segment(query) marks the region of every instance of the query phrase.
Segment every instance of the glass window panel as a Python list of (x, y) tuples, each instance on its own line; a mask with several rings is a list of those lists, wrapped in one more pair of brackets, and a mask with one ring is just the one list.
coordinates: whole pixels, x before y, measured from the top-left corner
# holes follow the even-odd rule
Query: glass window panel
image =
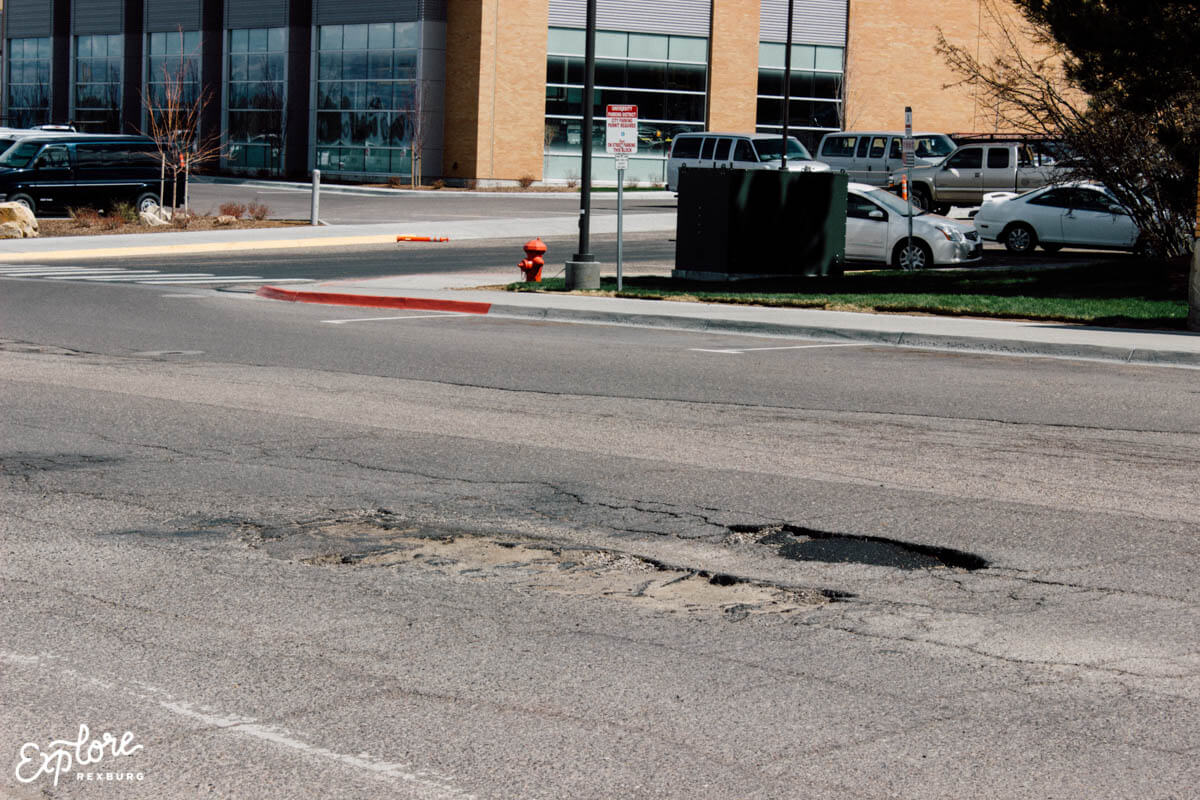
[(784, 91), (783, 82), (783, 75), (782, 71), (770, 70), (759, 70), (758, 95), (782, 95)]
[(366, 50), (368, 41), (368, 26), (364, 24), (357, 25), (348, 25), (344, 26), (343, 49), (348, 50), (360, 49)]
[(368, 47), (373, 50), (385, 49), (389, 50), (393, 48), (393, 27), (391, 23), (378, 23), (369, 25), (368, 32)]
[(393, 108), (393, 99), (392, 82), (368, 82), (366, 89), (366, 94), (367, 106), (370, 108), (383, 109), (389, 109)]
[(403, 80), (411, 80), (416, 78), (417, 57), (415, 52), (411, 51), (397, 51), (395, 54), (395, 64), (393, 74), (395, 78)]
[(810, 45), (803, 45), (793, 44), (791, 66), (792, 70), (813, 70), (815, 62), (815, 48)]
[(253, 52), (248, 57), (246, 79), (250, 81), (266, 81), (268, 78), (267, 61), (267, 55), (263, 52)]
[(668, 59), (668, 52), (669, 36), (630, 33), (628, 44), (628, 54), (629, 58), (660, 60), (664, 61)]
[(343, 148), (341, 151), (341, 157), (340, 161), (342, 170), (349, 171), (360, 172), (364, 170), (364, 154), (362, 149), (356, 148)]
[(368, 61), (367, 78), (386, 79), (392, 77), (392, 52), (388, 50), (386, 51), (375, 51), (368, 54)]
[(418, 23), (414, 22), (408, 22), (404, 23), (395, 23), (395, 34), (394, 47), (397, 49), (417, 49), (419, 46), (419, 30)]
[(341, 114), (337, 112), (318, 112), (317, 117), (317, 145), (324, 145), (338, 144), (341, 136)]
[(404, 114), (392, 114), (388, 120), (388, 125), (389, 143), (393, 146), (400, 146), (406, 144), (409, 140), (409, 135), (408, 115)]
[(248, 51), (248, 45), (249, 31), (245, 29), (238, 29), (231, 32), (230, 46), (231, 52), (238, 53), (243, 53)]
[(567, 59), (563, 57), (550, 55), (547, 60), (547, 72), (546, 83), (564, 83), (567, 79)]
[(706, 79), (706, 66), (700, 65), (670, 64), (668, 68), (668, 79), (666, 88), (680, 90), (704, 92)]
[(166, 34), (162, 32), (158, 32), (149, 34), (149, 51), (153, 54), (163, 54), (165, 51), (165, 42)]
[(284, 58), (283, 54), (273, 53), (268, 55), (266, 59), (267, 73), (267, 80), (275, 82), (283, 81), (285, 79), (284, 70)]
[(595, 50), (597, 58), (617, 58), (624, 59), (627, 55), (627, 34), (617, 32), (597, 31), (595, 37)]
[(123, 54), (123, 37), (119, 34), (115, 34), (107, 37), (108, 39), (108, 57), (121, 57)]
[(625, 61), (597, 60), (595, 66), (595, 85), (600, 86), (622, 87), (626, 85)]
[(671, 36), (669, 42), (669, 60), (674, 61), (689, 61), (703, 63), (707, 63), (707, 39), (695, 37), (687, 37)]
[(376, 149), (384, 147), (388, 144), (388, 115), (380, 113), (367, 114), (366, 135), (366, 143)]
[(784, 68), (786, 44), (767, 42), (760, 42), (759, 47), (759, 65), (765, 67), (772, 67), (780, 69)]
[(248, 50), (253, 53), (267, 52), (268, 43), (268, 34), (267, 29), (262, 28), (248, 30)]
[(842, 70), (842, 48), (834, 47), (815, 47), (815, 61), (814, 66), (817, 69), (828, 70)]
[(247, 79), (247, 55), (232, 55), (230, 58), (230, 81), (243, 81)]
[(585, 56), (586, 35), (584, 30), (574, 29), (550, 28), (548, 38), (548, 52), (557, 54)]
[(390, 151), (391, 153), (391, 172), (400, 174), (411, 175), (412, 166), (411, 159), (411, 152), (407, 149), (394, 149)]
[(338, 25), (326, 25), (320, 27), (319, 42), (319, 50), (340, 50), (342, 47), (342, 26)]
[(813, 82), (812, 97), (831, 99), (840, 99), (842, 76), (822, 73), (818, 73), (813, 75)]
[(415, 84), (407, 82), (399, 82), (394, 84), (394, 108), (404, 110), (412, 109), (414, 107), (415, 93)]
[(286, 36), (287, 32), (285, 28), (277, 27), (268, 30), (268, 50), (272, 52), (283, 53), (286, 49)]
[(792, 77), (790, 93), (792, 97), (811, 97), (813, 92), (813, 73), (809, 72), (792, 73)]
[(638, 88), (665, 89), (668, 85), (667, 63), (645, 63), (632, 61), (627, 63), (627, 75), (626, 80), (628, 86)]
[(365, 155), (365, 172), (385, 173), (390, 171), (390, 151), (382, 148), (372, 148), (369, 153)]
[(184, 46), (186, 51), (190, 54), (198, 54), (200, 49), (200, 33), (197, 31), (189, 31), (184, 34)]
[(76, 51), (77, 58), (87, 58), (91, 57), (93, 48), (92, 37), (88, 36), (81, 36), (77, 38)]
[(41, 37), (31, 41), (36, 41), (36, 54), (31, 54), (39, 58), (50, 58), (51, 54), (51, 41), (49, 37)]
[(335, 80), (341, 77), (341, 53), (320, 53), (318, 61), (318, 74), (319, 80)]
[(343, 54), (342, 75), (343, 79), (363, 79), (367, 77), (367, 54), (364, 52), (350, 52), (348, 51)]
[(122, 66), (120, 60), (109, 60), (107, 67), (107, 81), (114, 84), (119, 84), (121, 81), (121, 74)]

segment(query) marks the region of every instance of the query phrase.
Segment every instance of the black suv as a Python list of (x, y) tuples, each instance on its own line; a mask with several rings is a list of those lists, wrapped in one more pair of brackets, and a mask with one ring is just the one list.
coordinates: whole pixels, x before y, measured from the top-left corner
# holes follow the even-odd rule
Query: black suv
[(59, 134), (21, 138), (0, 156), (0, 201), (22, 203), (37, 215), (48, 210), (87, 207), (104, 210), (119, 202), (132, 203), (140, 212), (160, 203), (159, 190), (163, 163), (154, 141), (148, 137), (104, 134)]

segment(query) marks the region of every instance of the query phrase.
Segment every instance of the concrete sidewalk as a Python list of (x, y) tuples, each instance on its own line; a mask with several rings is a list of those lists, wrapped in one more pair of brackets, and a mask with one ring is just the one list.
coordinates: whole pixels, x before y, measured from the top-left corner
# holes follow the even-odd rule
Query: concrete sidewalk
[[(710, 332), (1002, 354), (1114, 361), (1122, 363), (1200, 368), (1200, 333), (1116, 329), (1038, 322), (778, 308), (620, 298), (569, 293), (517, 293), (488, 288), (520, 279), (512, 270), (320, 282), (296, 287), (262, 287), (257, 294), (270, 299), (375, 308), (418, 309), (573, 323), (614, 324)], [(740, 343), (730, 339), (728, 350), (737, 351)]]
[[(557, 216), (474, 219), (411, 223), (378, 223), (357, 225), (305, 226), (207, 231), (179, 231), (99, 236), (57, 237), (0, 240), (0, 263), (19, 263), (81, 259), (226, 252), (235, 247), (238, 251), (299, 249), (394, 244), (398, 235), (449, 237), (451, 241), (487, 239), (509, 239), (522, 242), (537, 236), (578, 235), (578, 213), (565, 213)], [(626, 233), (662, 232), (667, 236), (674, 236), (675, 212), (625, 214), (623, 228)], [(590, 230), (596, 234), (616, 233), (617, 214), (593, 211)], [(514, 250), (520, 256), (519, 244)]]

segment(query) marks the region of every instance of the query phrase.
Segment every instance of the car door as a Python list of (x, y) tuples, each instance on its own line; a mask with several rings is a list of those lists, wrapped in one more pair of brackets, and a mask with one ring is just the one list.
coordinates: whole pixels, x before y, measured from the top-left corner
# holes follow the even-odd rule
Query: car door
[(716, 142), (713, 154), (713, 166), (721, 168), (729, 168), (733, 166), (733, 139), (730, 137), (719, 137)]
[(1013, 220), (1025, 222), (1035, 229), (1039, 242), (1064, 243), (1063, 220), (1074, 201), (1073, 196), (1075, 190), (1069, 187), (1055, 187), (1044, 191), (1025, 201), (1025, 210)]
[(735, 141), (732, 159), (732, 166), (737, 169), (761, 169), (763, 166), (759, 161), (755, 151), (750, 141), (747, 139), (740, 138)]
[(48, 207), (65, 208), (79, 204), (78, 189), (75, 179), (70, 147), (65, 144), (48, 144), (38, 154), (33, 161), (34, 171), (29, 183), (30, 188), (39, 209)]
[(865, 158), (858, 159), (856, 180), (875, 186), (881, 186), (885, 184), (889, 173), (887, 166), (887, 151), (888, 137), (884, 135), (877, 135), (863, 138), (867, 145)]
[(821, 146), (818, 158), (829, 166), (832, 171), (844, 171), (848, 173), (853, 169), (855, 149), (857, 145), (858, 137), (850, 135), (827, 135)]
[(1013, 148), (1006, 145), (987, 147), (982, 172), (982, 192), (1013, 191), (1014, 187), (1015, 166), (1013, 162)]
[(887, 262), (886, 246), (888, 240), (889, 220), (888, 212), (870, 200), (850, 190), (847, 194), (847, 209), (845, 255), (847, 260), (881, 262)]
[(961, 148), (949, 157), (943, 166), (936, 172), (934, 181), (937, 191), (937, 202), (970, 201), (975, 204), (982, 193), (983, 153), (983, 146), (968, 146)]
[(1102, 247), (1131, 247), (1137, 236), (1137, 229), (1128, 215), (1114, 210), (1117, 206), (1114, 200), (1100, 191), (1086, 187), (1080, 187), (1073, 190), (1070, 206), (1062, 216), (1062, 230), (1063, 242)]

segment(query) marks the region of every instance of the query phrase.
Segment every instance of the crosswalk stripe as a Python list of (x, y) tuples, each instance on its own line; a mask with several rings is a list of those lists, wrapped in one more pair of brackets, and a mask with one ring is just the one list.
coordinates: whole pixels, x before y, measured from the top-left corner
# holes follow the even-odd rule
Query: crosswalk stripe
[[(129, 271), (116, 275), (88, 275), (46, 276), (45, 280), (67, 280), (101, 282), (130, 282), (144, 280), (148, 278), (169, 277), (171, 273), (161, 273), (151, 270), (144, 271)], [(204, 277), (212, 277), (206, 273), (189, 273), (177, 275), (179, 277), (195, 278)]]
[(200, 283), (232, 283), (255, 282), (267, 282), (267, 279), (257, 276), (215, 276), (187, 278), (179, 278), (168, 276), (160, 277), (155, 276), (137, 281), (141, 283), (154, 284), (158, 285), (173, 284)]
[(6, 273), (1, 277), (21, 277), (72, 278), (95, 277), (108, 277), (139, 273), (144, 274), (157, 274), (158, 270), (145, 270), (133, 271), (121, 269), (93, 271), (84, 272), (69, 270), (28, 272), (16, 273)]

